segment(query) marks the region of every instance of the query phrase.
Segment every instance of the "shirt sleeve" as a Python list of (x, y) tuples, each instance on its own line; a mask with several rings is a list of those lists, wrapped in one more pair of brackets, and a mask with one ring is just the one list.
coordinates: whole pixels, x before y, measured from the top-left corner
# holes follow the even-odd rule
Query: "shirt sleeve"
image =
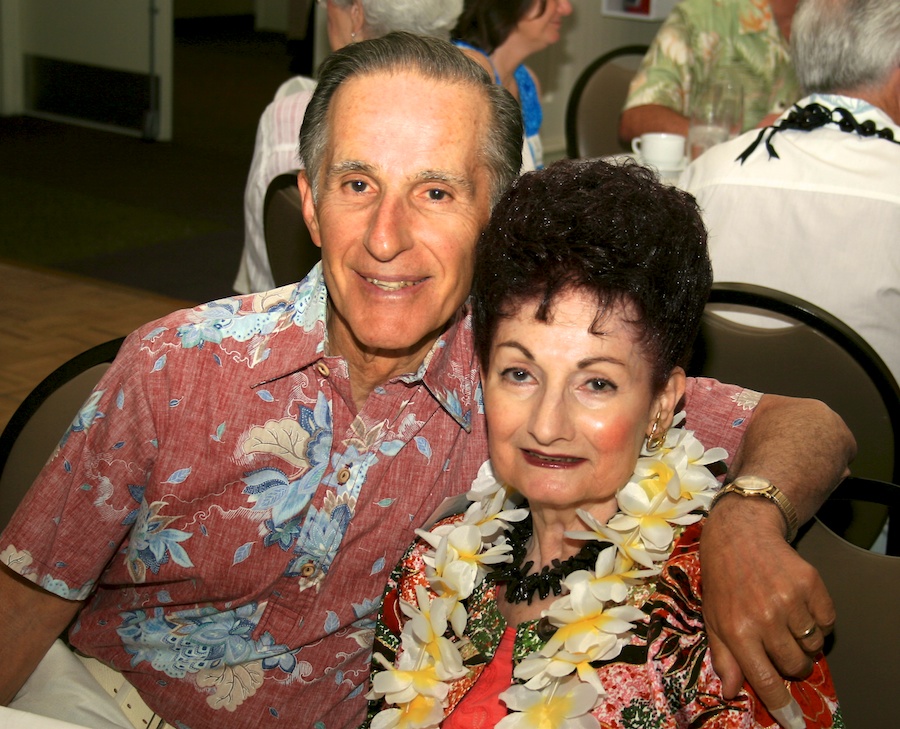
[(0, 558), (13, 570), (47, 590), (66, 599), (83, 600), (91, 594), (101, 573), (120, 548), (137, 516), (147, 477), (155, 457), (154, 419), (142, 386), (140, 372), (152, 366), (141, 353), (141, 340), (137, 332), (126, 340), (117, 358), (81, 408), (0, 538)]
[(694, 57), (692, 42), (693, 33), (690, 21), (681, 6), (676, 6), (662, 26), (650, 46), (630, 86), (624, 109), (651, 104), (661, 105), (672, 109), (686, 115), (686, 101), (689, 96), (690, 70)]
[(743, 438), (750, 420), (762, 394), (757, 392), (733, 385), (727, 385), (710, 378), (688, 378), (684, 398), (686, 417), (685, 427), (695, 432), (696, 436), (707, 449), (714, 447), (723, 447), (729, 452), (726, 462), (730, 464)]

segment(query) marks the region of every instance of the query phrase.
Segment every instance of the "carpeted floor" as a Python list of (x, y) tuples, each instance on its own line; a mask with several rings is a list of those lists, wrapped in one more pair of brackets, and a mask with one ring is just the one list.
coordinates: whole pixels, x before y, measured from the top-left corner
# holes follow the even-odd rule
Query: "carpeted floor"
[(25, 261), (147, 289), (160, 294), (199, 302), (230, 294), (243, 240), (242, 197), (258, 119), (279, 84), (291, 74), (283, 35), (254, 32), (252, 17), (177, 21), (174, 57), (173, 141), (159, 143), (81, 127), (25, 117), (0, 117), (0, 258)]

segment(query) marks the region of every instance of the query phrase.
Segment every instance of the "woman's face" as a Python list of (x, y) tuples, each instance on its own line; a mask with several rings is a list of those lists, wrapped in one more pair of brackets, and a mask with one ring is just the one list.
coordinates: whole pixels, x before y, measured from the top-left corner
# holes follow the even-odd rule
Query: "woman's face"
[(532, 45), (537, 51), (559, 41), (561, 34), (562, 19), (572, 13), (572, 6), (570, 0), (547, 0), (542, 13), (541, 8), (541, 0), (536, 0), (531, 8), (516, 26), (515, 32)]
[(329, 42), (332, 51), (336, 51), (354, 41), (363, 39), (358, 35), (361, 28), (362, 8), (355, 0), (347, 4), (339, 3), (332, 0), (327, 0), (327, 30)]
[(625, 317), (629, 312), (623, 303), (615, 306), (592, 334), (597, 307), (595, 298), (577, 290), (558, 295), (547, 322), (535, 320), (536, 303), (528, 302), (511, 318), (501, 319), (491, 346), (489, 368), (483, 380), (491, 462), (498, 478), (521, 492), (532, 505), (561, 510), (585, 508), (604, 521), (615, 512), (614, 494), (631, 476), (643, 442), (660, 410), (664, 427), (670, 425), (672, 412), (684, 388), (684, 372), (678, 367), (659, 394), (652, 392), (652, 368)]

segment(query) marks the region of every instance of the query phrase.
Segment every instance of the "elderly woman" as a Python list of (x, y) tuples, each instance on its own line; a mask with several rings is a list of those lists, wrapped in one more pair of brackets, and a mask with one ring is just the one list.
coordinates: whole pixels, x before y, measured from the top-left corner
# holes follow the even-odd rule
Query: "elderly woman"
[[(276, 92), (274, 99), (264, 111), (259, 122), (251, 166), (244, 194), (244, 213), (245, 233), (244, 246), (234, 288), (239, 294), (270, 290), (276, 286), (267, 252), (264, 235), (264, 202), (269, 183), (283, 173), (296, 173), (300, 166), (297, 150), (298, 134), (306, 108), (315, 87), (314, 79), (298, 76), (283, 83)], [(326, 0), (318, 0), (326, 8), (328, 37), (331, 50), (337, 50), (353, 42), (383, 36), (395, 30), (448, 39), (462, 9), (463, 0)], [(297, 279), (301, 278), (307, 271), (297, 271)]]
[(692, 197), (658, 183), (651, 172), (635, 165), (617, 167), (598, 161), (566, 161), (524, 176), (498, 205), (479, 245), (473, 294), (475, 338), (481, 363), (491, 459), (470, 488), (466, 510), (423, 532), (391, 575), (376, 636), (369, 721), (372, 727), (632, 727), (767, 727), (840, 726), (839, 711), (827, 667), (820, 658), (808, 679), (788, 682), (793, 701), (772, 717), (747, 686), (732, 700), (725, 699), (711, 664), (701, 610), (698, 544), (704, 518), (719, 485), (706, 466), (727, 456), (720, 447), (705, 451), (676, 411), (686, 383), (683, 364), (696, 333), (712, 281), (705, 232)]
[(539, 80), (524, 63), (527, 58), (559, 40), (562, 19), (573, 11), (569, 0), (466, 0), (464, 9), (453, 34), (456, 44), (490, 73), (497, 83), (506, 87), (521, 104), (525, 129), (525, 140), (523, 150), (523, 172), (543, 168), (543, 154), (539, 133), (542, 121)]

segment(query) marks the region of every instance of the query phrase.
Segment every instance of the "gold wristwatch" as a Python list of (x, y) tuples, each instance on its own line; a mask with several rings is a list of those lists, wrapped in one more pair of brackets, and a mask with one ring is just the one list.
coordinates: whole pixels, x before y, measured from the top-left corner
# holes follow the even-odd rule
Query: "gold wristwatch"
[(796, 536), (799, 525), (799, 520), (795, 508), (781, 490), (768, 480), (757, 476), (740, 476), (720, 490), (716, 495), (710, 505), (710, 512), (720, 498), (727, 494), (732, 493), (747, 497), (762, 497), (768, 499), (778, 507), (785, 521), (787, 527), (786, 540), (791, 543)]

